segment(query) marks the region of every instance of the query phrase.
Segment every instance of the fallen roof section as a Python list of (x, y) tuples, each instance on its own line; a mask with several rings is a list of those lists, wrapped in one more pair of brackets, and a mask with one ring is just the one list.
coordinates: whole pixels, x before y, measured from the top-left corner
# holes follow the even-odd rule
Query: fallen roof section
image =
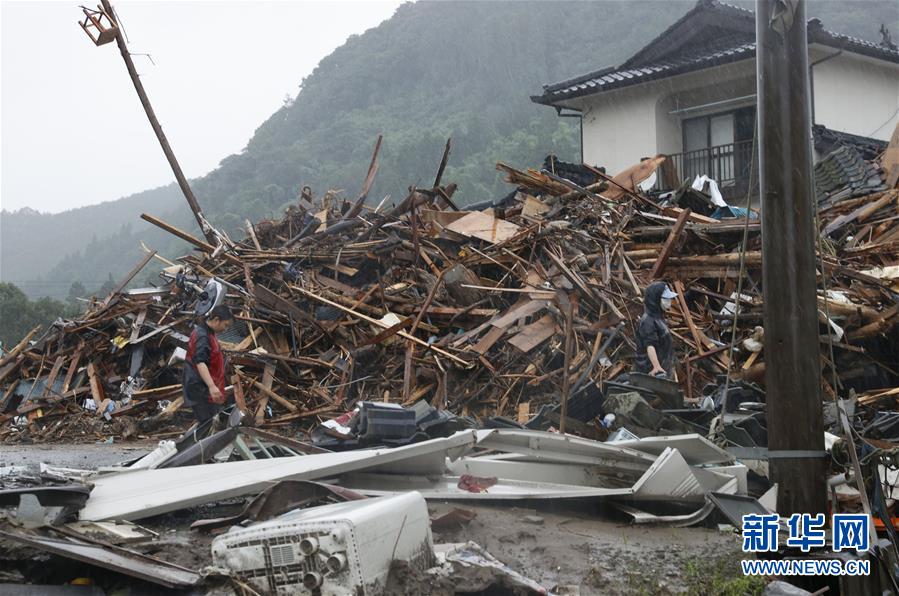
[[(392, 449), (363, 450), (150, 470), (127, 471), (95, 478), (93, 491), (80, 515), (80, 520), (134, 520), (218, 500), (256, 493), (281, 480), (312, 480), (337, 477), (339, 485), (372, 496), (417, 490), (430, 499), (613, 498), (691, 502), (701, 502), (708, 491), (733, 493), (746, 490), (746, 466), (731, 463), (733, 458), (698, 435), (673, 436), (668, 447), (665, 440), (656, 438), (629, 442), (627, 446), (538, 431), (508, 430), (461, 431), (448, 438), (435, 439)], [(471, 493), (461, 480), (465, 474), (489, 478), (496, 482), (485, 491)], [(729, 467), (696, 467), (691, 462), (707, 465), (729, 463)], [(490, 454), (477, 456), (475, 450), (488, 450)]]
[(58, 538), (43, 533), (19, 531), (9, 532), (0, 530), (0, 536), (6, 539), (68, 558), (114, 571), (133, 577), (142, 579), (169, 588), (185, 588), (197, 585), (203, 577), (191, 570), (130, 550), (90, 541), (86, 538), (80, 539), (66, 537)]

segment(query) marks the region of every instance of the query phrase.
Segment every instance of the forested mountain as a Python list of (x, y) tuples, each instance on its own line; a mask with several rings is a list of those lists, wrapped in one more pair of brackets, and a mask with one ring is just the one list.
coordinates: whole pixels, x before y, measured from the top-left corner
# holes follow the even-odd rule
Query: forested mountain
[[(243, 220), (277, 216), (306, 184), (318, 195), (331, 187), (353, 196), (359, 191), (377, 134), (384, 134), (379, 173), (369, 198), (401, 200), (410, 184), (430, 184), (446, 138), (453, 137), (453, 152), (444, 179), (459, 184), (458, 199), (463, 203), (494, 197), (506, 190), (493, 166), (498, 159), (522, 166), (539, 164), (549, 152), (563, 159), (577, 159), (578, 133), (576, 123), (528, 100), (545, 84), (623, 61), (695, 5), (681, 1), (511, 2), (421, 1), (402, 5), (390, 19), (360, 35), (351, 37), (301, 82), (298, 95), (260, 125), (242, 153), (225, 157), (217, 170), (191, 183), (207, 217), (216, 225), (237, 236)], [(151, 229), (137, 217), (144, 210), (191, 231), (197, 227), (174, 185), (100, 205), (55, 215), (0, 213), (1, 280), (14, 280), (30, 295), (65, 296), (72, 281), (83, 281), (88, 289), (96, 287), (111, 273), (119, 277), (141, 257), (140, 240), (170, 256), (185, 248), (164, 233)], [(899, 34), (899, 7), (895, 1), (849, 2), (818, 0), (809, 2), (809, 15), (819, 17), (829, 29), (869, 39), (879, 39), (878, 28), (882, 22)], [(276, 68), (291, 56), (259, 56), (261, 67)], [(54, 249), (34, 251), (35, 242), (52, 237)], [(754, 2), (736, 2), (751, 9)]]
[[(167, 213), (180, 208), (185, 200), (176, 185), (172, 185), (142, 192), (114, 201), (105, 202), (56, 214), (41, 213), (31, 209), (0, 212), (0, 281), (14, 283), (29, 296), (50, 296), (61, 298), (66, 296), (72, 281), (78, 280), (91, 289), (97, 289), (111, 273), (129, 269), (125, 259), (117, 259), (115, 250), (107, 252), (107, 256), (94, 263), (96, 267), (83, 267), (78, 264), (83, 260), (82, 249), (96, 256), (103, 252), (103, 246), (110, 247), (110, 238), (121, 237), (129, 250), (139, 248), (133, 236), (151, 227), (138, 217), (142, 210), (151, 210), (158, 213)], [(64, 261), (76, 264), (76, 275), (67, 275), (60, 279), (45, 275)]]

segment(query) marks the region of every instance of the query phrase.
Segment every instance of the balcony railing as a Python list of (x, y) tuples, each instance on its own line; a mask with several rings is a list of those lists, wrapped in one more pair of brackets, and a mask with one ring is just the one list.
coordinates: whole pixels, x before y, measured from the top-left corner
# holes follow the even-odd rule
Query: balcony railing
[[(722, 192), (726, 198), (745, 197), (748, 190), (751, 169), (754, 163), (752, 152), (752, 141), (743, 141), (693, 151), (668, 155), (678, 181), (693, 180), (696, 176), (707, 175), (717, 181)], [(663, 188), (665, 176), (660, 176), (660, 181), (657, 187), (661, 190), (671, 190)], [(753, 177), (753, 186), (757, 186), (757, 177)]]

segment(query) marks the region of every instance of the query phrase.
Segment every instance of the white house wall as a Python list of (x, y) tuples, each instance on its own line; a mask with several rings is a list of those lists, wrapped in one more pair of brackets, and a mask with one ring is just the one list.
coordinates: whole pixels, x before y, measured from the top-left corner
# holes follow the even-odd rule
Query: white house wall
[[(600, 95), (569, 100), (564, 105), (581, 111), (583, 115), (583, 158), (586, 164), (606, 167), (609, 173), (616, 174), (644, 158), (659, 153), (679, 153), (683, 151), (681, 121), (686, 118), (710, 114), (756, 103), (751, 97), (741, 102), (676, 114), (672, 111), (755, 94), (755, 59), (731, 64), (611, 91)], [(899, 66), (847, 53), (814, 65), (815, 122), (837, 131), (888, 140), (899, 119)], [(809, 57), (810, 63), (834, 52), (812, 46)]]
[(585, 163), (606, 168), (609, 173), (615, 174), (637, 161), (642, 157), (652, 156), (656, 145), (656, 105), (658, 97), (648, 85), (641, 85), (610, 93), (595, 99), (589, 97), (581, 110), (583, 114), (583, 159)]
[(845, 53), (813, 66), (814, 110), (815, 122), (834, 130), (888, 141), (899, 119), (899, 66)]
[(744, 61), (738, 63), (629, 87), (600, 95), (566, 102), (571, 107), (583, 112), (583, 157), (586, 164), (606, 167), (608, 172), (614, 175), (642, 159), (660, 153), (678, 153), (682, 151), (680, 116), (669, 114), (672, 110), (729, 98), (753, 92), (754, 61)]

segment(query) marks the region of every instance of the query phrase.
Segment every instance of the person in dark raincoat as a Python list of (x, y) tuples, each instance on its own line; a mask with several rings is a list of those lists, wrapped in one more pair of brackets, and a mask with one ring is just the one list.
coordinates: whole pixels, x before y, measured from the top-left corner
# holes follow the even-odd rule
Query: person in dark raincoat
[(190, 337), (183, 374), (183, 392), (185, 404), (191, 407), (197, 422), (201, 424), (218, 413), (225, 402), (225, 359), (215, 334), (227, 331), (235, 318), (226, 305), (220, 305), (213, 308), (194, 329)]
[(674, 354), (672, 337), (664, 317), (664, 312), (671, 308), (672, 300), (678, 295), (669, 288), (665, 282), (657, 281), (647, 287), (644, 294), (644, 313), (639, 320), (636, 329), (636, 353), (635, 368), (637, 372), (670, 378), (674, 378)]

